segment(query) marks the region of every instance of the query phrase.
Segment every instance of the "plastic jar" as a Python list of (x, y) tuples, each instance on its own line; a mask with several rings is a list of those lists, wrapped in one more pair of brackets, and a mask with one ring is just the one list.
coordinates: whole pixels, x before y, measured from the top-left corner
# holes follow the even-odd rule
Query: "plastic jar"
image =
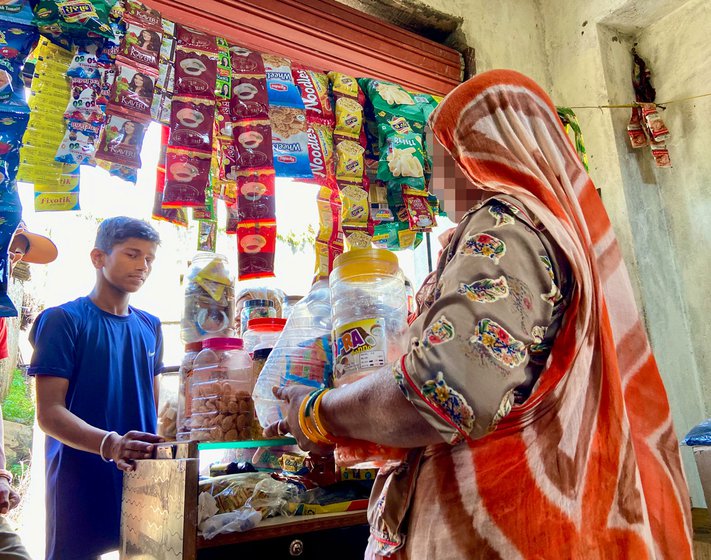
[(247, 331), (243, 335), (244, 349), (251, 353), (260, 348), (273, 348), (285, 326), (287, 320), (276, 318), (254, 319), (249, 321)]
[[(331, 311), (333, 320), (334, 386), (338, 387), (355, 381), (393, 363), (405, 353), (407, 348), (407, 299), (403, 277), (395, 254), (387, 250), (369, 248), (352, 250), (337, 257), (330, 278)], [(338, 465), (362, 468), (371, 468), (404, 456), (403, 450), (384, 447), (370, 442), (354, 442), (352, 446), (336, 446), (335, 457)]]
[(268, 357), (272, 350), (272, 348), (262, 348), (254, 351), (253, 356), (253, 373), (252, 373), (255, 384), (265, 364)]
[(252, 362), (248, 354), (243, 348), (242, 340), (235, 338), (215, 338), (204, 341), (202, 350), (195, 359), (192, 380), (192, 401), (190, 421), (190, 438), (199, 441), (238, 441), (249, 440), (261, 437), (261, 429), (257, 423), (251, 394), (253, 389)]
[(241, 311), (240, 318), (240, 332), (243, 336), (247, 330), (249, 321), (262, 318), (276, 318), (277, 313), (273, 300), (255, 299), (244, 301), (244, 305)]
[(194, 257), (186, 278), (183, 316), (181, 322), (181, 337), (184, 343), (196, 342), (210, 338), (230, 336), (233, 331), (235, 302), (234, 277), (225, 256), (211, 253), (199, 253)]
[(178, 371), (162, 372), (159, 379), (159, 392), (158, 415), (157, 435), (164, 437), (167, 440), (175, 440), (177, 433), (178, 407), (180, 376)]
[(191, 412), (192, 400), (192, 376), (195, 359), (202, 348), (202, 341), (198, 342), (190, 343), (185, 346), (185, 353), (179, 371), (179, 383), (177, 421), (177, 430), (176, 439), (179, 441), (185, 441), (190, 439), (190, 433), (189, 420)]

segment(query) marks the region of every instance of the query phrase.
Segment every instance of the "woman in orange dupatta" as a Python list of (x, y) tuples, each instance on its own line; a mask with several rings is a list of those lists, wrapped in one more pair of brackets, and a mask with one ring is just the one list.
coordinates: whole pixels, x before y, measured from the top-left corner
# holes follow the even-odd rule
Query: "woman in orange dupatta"
[[(322, 395), (319, 427), (326, 439), (351, 438), (410, 448), (405, 462), (378, 475), (369, 510), (372, 537), (367, 556), (420, 559), (477, 558), (528, 559), (687, 559), (692, 557), (689, 497), (665, 391), (635, 304), (630, 282), (608, 216), (559, 121), (553, 103), (537, 84), (514, 71), (487, 71), (459, 86), (444, 99), (429, 121), (438, 143), (453, 157), (466, 181), (451, 181), (442, 194), (446, 210), (461, 220), (425, 292), (419, 318), (410, 326), (411, 349), (395, 367)], [(288, 403), (288, 418), (269, 428), (267, 433), (293, 433), (304, 449), (324, 451), (298, 427), (299, 407), (307, 396), (301, 387), (274, 391)]]

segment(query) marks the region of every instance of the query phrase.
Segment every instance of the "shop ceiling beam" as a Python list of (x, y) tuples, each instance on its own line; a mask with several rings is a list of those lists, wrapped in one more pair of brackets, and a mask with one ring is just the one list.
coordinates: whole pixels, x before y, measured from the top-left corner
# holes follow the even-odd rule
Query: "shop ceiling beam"
[(457, 51), (332, 0), (199, 0), (145, 0), (145, 4), (160, 11), (165, 18), (223, 37), (235, 43), (259, 51), (283, 55), (319, 70), (335, 70), (357, 76), (366, 76), (391, 80), (413, 90), (444, 95), (460, 83), (462, 75), (461, 55)]

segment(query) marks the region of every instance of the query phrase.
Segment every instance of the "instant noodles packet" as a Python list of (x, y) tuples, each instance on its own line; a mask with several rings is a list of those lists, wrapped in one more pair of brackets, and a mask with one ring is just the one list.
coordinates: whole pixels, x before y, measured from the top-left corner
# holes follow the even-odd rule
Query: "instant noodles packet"
[(274, 277), (274, 259), (276, 247), (276, 223), (272, 221), (243, 221), (238, 224), (238, 277), (240, 281), (249, 279)]
[(303, 104), (306, 111), (307, 118), (310, 123), (316, 122), (333, 125), (335, 121), (333, 109), (329, 94), (329, 80), (327, 75), (322, 73), (306, 69), (297, 65), (292, 65), (292, 71), (294, 80), (300, 91)]
[(290, 107), (270, 107), (270, 116), (272, 131), (273, 165), (277, 176), (296, 178), (313, 178), (310, 163), (306, 116), (304, 110)]
[(322, 185), (326, 185), (335, 180), (334, 147), (334, 141), (332, 129), (327, 125), (316, 122), (310, 122), (307, 131), (309, 158), (309, 162), (314, 181)]
[(304, 109), (304, 105), (301, 96), (300, 92), (295, 83), (292, 75), (291, 62), (289, 58), (268, 54), (262, 54), (267, 83), (267, 89), (270, 106), (277, 106)]

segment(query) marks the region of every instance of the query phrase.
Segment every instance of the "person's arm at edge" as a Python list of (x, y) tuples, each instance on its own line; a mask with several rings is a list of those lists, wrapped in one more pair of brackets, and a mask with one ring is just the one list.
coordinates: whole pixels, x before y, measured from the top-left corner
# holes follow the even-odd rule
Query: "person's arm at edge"
[[(97, 454), (101, 453), (101, 444), (108, 432), (90, 425), (68, 410), (66, 406), (66, 395), (70, 382), (64, 378), (45, 375), (36, 375), (37, 418), (40, 427), (46, 434), (75, 449)], [(152, 434), (131, 431), (123, 436), (112, 432), (103, 444), (103, 456), (114, 461), (120, 470), (132, 470), (132, 460), (151, 458), (153, 443), (159, 442), (163, 439)]]
[[(15, 491), (10, 484), (10, 481), (3, 477), (0, 477), (0, 514), (5, 514), (9, 512), (9, 510), (17, 506), (20, 500), (19, 496)], [(4, 423), (2, 419), (2, 411), (0, 407), (0, 469), (5, 470), (6, 468), (6, 456), (4, 450)]]

